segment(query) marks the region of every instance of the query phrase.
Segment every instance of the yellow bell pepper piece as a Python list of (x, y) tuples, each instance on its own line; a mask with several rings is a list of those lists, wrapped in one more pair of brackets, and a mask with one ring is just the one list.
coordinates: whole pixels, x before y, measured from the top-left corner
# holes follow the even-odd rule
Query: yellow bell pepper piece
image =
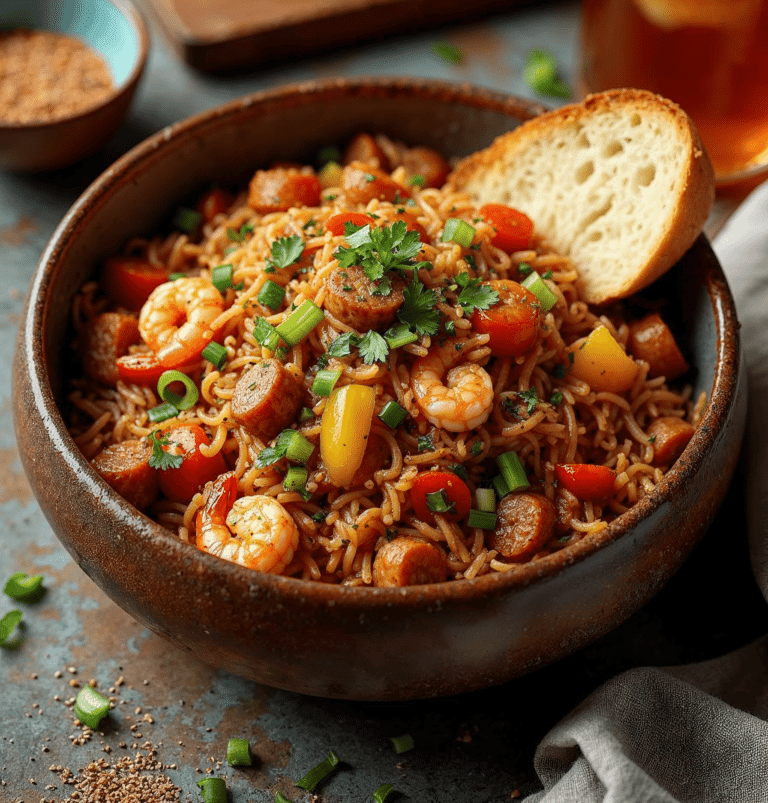
[(600, 325), (584, 340), (573, 344), (570, 348), (572, 356), (572, 375), (588, 383), (592, 390), (619, 393), (627, 391), (635, 382), (639, 368), (638, 364), (626, 353), (612, 335), (607, 327)]
[(333, 390), (326, 405), (321, 421), (320, 444), (321, 459), (331, 482), (340, 487), (348, 487), (361, 464), (369, 436), (375, 403), (375, 390), (369, 386), (350, 384)]

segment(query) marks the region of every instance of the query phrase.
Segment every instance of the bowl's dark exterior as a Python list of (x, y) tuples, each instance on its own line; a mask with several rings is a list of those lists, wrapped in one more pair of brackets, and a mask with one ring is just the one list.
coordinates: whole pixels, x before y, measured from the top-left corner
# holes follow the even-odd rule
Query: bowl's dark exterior
[(697, 375), (695, 385), (709, 396), (702, 426), (657, 491), (598, 535), (511, 572), (470, 581), (399, 589), (326, 586), (253, 572), (192, 549), (133, 509), (103, 482), (75, 447), (62, 421), (63, 358), (68, 342), (68, 309), (73, 292), (131, 234), (149, 231), (189, 193), (213, 180), (243, 179), (255, 168), (278, 158), (308, 158), (316, 148), (360, 130), (379, 131), (461, 155), (488, 144), (491, 138), (540, 110), (535, 105), (486, 91), (411, 79), (379, 79), (303, 85), (252, 96), (174, 126), (134, 149), (97, 180), (66, 216), (45, 253), (33, 282), (16, 349), (13, 404), (20, 453), (34, 492), (54, 531), (83, 570), (130, 615), (199, 659), (264, 684), (308, 694), (351, 699), (396, 700), (453, 694), (503, 682), (568, 654), (615, 627), (647, 601), (680, 566), (709, 523), (725, 493), (736, 463), (744, 427), (745, 401), (736, 315), (722, 271), (703, 236), (665, 280), (662, 292), (674, 299)]

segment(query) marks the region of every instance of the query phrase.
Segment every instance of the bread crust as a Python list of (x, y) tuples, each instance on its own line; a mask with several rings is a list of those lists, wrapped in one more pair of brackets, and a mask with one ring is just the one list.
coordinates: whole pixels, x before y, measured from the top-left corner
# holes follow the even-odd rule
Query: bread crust
[[(468, 193), (477, 203), (503, 202), (531, 215), (538, 232), (557, 249), (571, 257), (580, 273), (579, 288), (588, 302), (601, 305), (631, 295), (652, 283), (677, 262), (699, 236), (713, 205), (715, 189), (713, 168), (692, 120), (676, 103), (650, 92), (636, 89), (616, 89), (587, 96), (582, 103), (571, 104), (539, 116), (498, 137), (488, 148), (461, 160), (446, 180), (452, 190)], [(571, 197), (572, 204), (588, 204), (602, 192), (606, 197), (600, 218), (599, 244), (581, 241), (582, 230), (568, 230), (562, 221), (573, 217), (558, 185), (572, 183), (577, 160), (583, 156), (578, 144), (580, 135), (590, 140), (591, 156), (597, 146), (608, 145), (609, 133), (627, 152), (618, 163), (606, 156), (604, 165), (591, 158), (592, 169), (598, 172), (606, 165), (613, 171), (610, 181), (598, 186), (590, 175)], [(632, 224), (625, 213), (636, 201), (625, 196), (635, 192), (644, 228), (637, 247), (618, 261), (615, 257), (621, 238), (610, 234)], [(658, 133), (658, 141), (668, 143), (656, 157), (673, 165), (657, 171), (645, 148), (633, 140), (631, 131), (616, 135), (638, 120)], [(649, 200), (638, 187), (639, 163), (645, 153), (657, 184), (652, 190), (665, 200), (661, 209), (645, 209)], [(616, 263), (609, 270), (603, 257), (613, 252)], [(542, 209), (554, 209), (552, 215), (543, 214)], [(542, 160), (552, 168), (541, 169)], [(653, 136), (646, 131), (644, 143)]]

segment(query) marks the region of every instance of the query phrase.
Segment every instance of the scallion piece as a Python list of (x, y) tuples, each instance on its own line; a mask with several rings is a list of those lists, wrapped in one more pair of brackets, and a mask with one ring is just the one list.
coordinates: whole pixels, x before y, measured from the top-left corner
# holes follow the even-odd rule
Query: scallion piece
[(454, 505), (450, 503), (444, 490), (441, 490), (426, 494), (426, 505), (428, 510), (435, 513), (444, 513), (449, 512), (453, 509)]
[(379, 419), (392, 429), (397, 428), (404, 421), (408, 414), (407, 410), (393, 400), (389, 400), (378, 415)]
[(533, 271), (523, 280), (522, 285), (535, 294), (541, 305), (542, 310), (546, 312), (556, 303), (557, 297), (553, 291), (549, 288), (541, 277), (536, 271)]
[(373, 798), (376, 803), (383, 803), (388, 795), (393, 791), (394, 787), (390, 784), (385, 784), (380, 785), (373, 793)]
[(231, 766), (252, 766), (253, 762), (250, 745), (248, 739), (238, 738), (232, 738), (228, 740), (226, 755), (227, 763)]
[(224, 292), (233, 285), (233, 273), (234, 269), (232, 264), (222, 264), (213, 268), (211, 272), (211, 279), (212, 283), (220, 292)]
[(222, 369), (226, 363), (227, 359), (227, 349), (222, 345), (212, 340), (202, 351), (201, 356), (212, 363), (218, 370)]
[(449, 218), (446, 222), (441, 239), (444, 242), (455, 242), (464, 247), (469, 247), (472, 243), (475, 232), (475, 228), (465, 221), (458, 218)]
[(404, 734), (394, 737), (389, 737), (397, 754), (401, 754), (410, 751), (416, 746), (413, 738), (410, 734)]
[(164, 402), (150, 409), (147, 412), (149, 420), (154, 423), (158, 423), (178, 415), (179, 409), (169, 402)]
[(186, 207), (179, 208), (174, 216), (172, 224), (174, 228), (189, 234), (193, 233), (199, 225), (202, 219), (202, 215), (194, 210)]
[(306, 407), (302, 407), (300, 412), (299, 421), (302, 423), (306, 422), (314, 418), (315, 415), (311, 408)]
[(507, 485), (510, 491), (514, 491), (530, 486), (524, 469), (516, 452), (510, 451), (504, 453), (496, 458), (496, 462)]
[(494, 512), (496, 508), (496, 495), (493, 488), (477, 488), (475, 494), (477, 507), (479, 511)]
[(304, 464), (309, 460), (315, 447), (310, 441), (296, 430), (288, 430), (294, 433), (287, 445), (286, 450), (286, 456), (289, 461)]
[(512, 491), (511, 490), (506, 481), (502, 475), (496, 475), (492, 480), (492, 484), (494, 488), (497, 498), (501, 499)]
[(312, 385), (312, 391), (315, 395), (323, 397), (328, 397), (331, 393), (342, 373), (342, 369), (323, 369), (317, 373)]
[(202, 779), (196, 783), (201, 790), (203, 803), (227, 803), (227, 792), (226, 783), (223, 778), (212, 777)]
[(391, 349), (400, 347), (414, 342), (418, 339), (418, 335), (410, 330), (409, 326), (403, 322), (393, 326), (384, 333), (384, 337)]
[[(192, 380), (185, 374), (177, 370), (167, 370), (160, 377), (157, 384), (157, 390), (160, 397), (165, 401), (173, 405), (179, 410), (185, 410), (191, 408), (197, 401), (199, 397), (199, 393), (198, 389)], [(170, 385), (176, 382), (182, 383), (186, 390), (184, 396), (180, 396), (170, 389)]]
[(324, 779), (336, 766), (340, 762), (338, 757), (331, 749), (326, 759), (308, 772), (301, 780), (296, 783), (296, 786), (309, 792), (313, 792), (320, 781)]
[(254, 325), (253, 334), (256, 340), (264, 347), (274, 352), (279, 345), (280, 337), (275, 327), (270, 324), (263, 318), (257, 318)]
[(257, 296), (258, 302), (274, 311), (279, 309), (287, 292), (284, 287), (269, 278), (262, 287)]
[(186, 278), (187, 274), (183, 272), (174, 272), (169, 274), (168, 279), (170, 281), (175, 281), (182, 278)]
[(275, 795), (275, 803), (294, 803), (290, 799), (285, 796), (282, 792), (278, 791)]
[(15, 649), (20, 646), (23, 641), (23, 638), (20, 632), (14, 640), (10, 638), (14, 631), (18, 626), (21, 630), (23, 614), (20, 610), (15, 609), (7, 612), (0, 620), (0, 646), (9, 649)]
[(98, 727), (102, 720), (107, 716), (110, 706), (110, 702), (108, 698), (101, 694), (88, 684), (79, 691), (74, 703), (74, 713), (81, 723), (94, 730)]
[(471, 509), (467, 521), (468, 527), (475, 527), (487, 530), (493, 530), (496, 528), (497, 518), (497, 514), (493, 512)]
[(12, 575), (6, 583), (3, 590), (5, 594), (17, 601), (33, 601), (39, 598), (44, 590), (42, 583), (44, 579), (43, 575), (33, 575), (29, 576), (24, 572), (17, 572)]
[(324, 318), (324, 312), (312, 301), (307, 299), (297, 308), (280, 324), (276, 327), (276, 331), (287, 345), (292, 347), (302, 341)]
[(306, 484), (308, 477), (308, 469), (304, 466), (290, 466), (284, 479), (283, 488), (286, 492), (294, 491), (302, 494), (306, 489)]

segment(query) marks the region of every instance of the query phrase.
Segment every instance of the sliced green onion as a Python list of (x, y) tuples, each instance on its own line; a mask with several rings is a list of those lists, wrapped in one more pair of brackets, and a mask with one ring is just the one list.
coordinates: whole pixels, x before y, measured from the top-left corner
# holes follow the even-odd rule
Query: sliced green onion
[(523, 280), (522, 285), (536, 295), (539, 300), (543, 311), (547, 311), (553, 307), (557, 300), (557, 297), (536, 271), (533, 271)]
[(284, 287), (269, 278), (262, 287), (257, 296), (257, 301), (272, 310), (278, 310), (284, 299), (286, 292)]
[(110, 702), (108, 698), (101, 694), (88, 684), (81, 689), (76, 698), (74, 704), (74, 713), (81, 723), (94, 730), (98, 727), (102, 720), (107, 716), (110, 706)]
[(416, 746), (412, 736), (409, 734), (403, 734), (395, 737), (389, 737), (392, 743), (396, 753), (399, 754), (410, 751)]
[(312, 391), (316, 396), (329, 397), (335, 385), (342, 373), (342, 369), (323, 369), (317, 373), (312, 385)]
[(253, 334), (256, 340), (264, 347), (272, 351), (276, 350), (280, 341), (280, 336), (275, 327), (270, 324), (263, 318), (257, 318), (254, 325)]
[(9, 649), (14, 649), (20, 646), (24, 640), (20, 632), (14, 640), (10, 638), (16, 628), (21, 626), (23, 615), (21, 611), (14, 609), (7, 612), (0, 620), (0, 646)]
[(177, 211), (174, 216), (172, 224), (174, 228), (190, 234), (196, 230), (202, 219), (202, 215), (194, 210), (186, 207), (180, 207)]
[(557, 62), (552, 54), (544, 50), (534, 49), (527, 54), (524, 70), (524, 77), (529, 86), (535, 91), (545, 95), (566, 99), (571, 96), (571, 88), (559, 77)]
[(377, 417), (389, 427), (393, 429), (397, 428), (404, 421), (408, 414), (407, 410), (393, 400), (387, 402)]
[(315, 415), (312, 409), (307, 407), (302, 407), (300, 412), (299, 421), (302, 423), (306, 422), (314, 418)]
[(324, 312), (312, 301), (307, 299), (297, 308), (280, 324), (276, 327), (276, 331), (287, 345), (292, 347), (302, 341), (324, 318)]
[[(172, 404), (179, 410), (185, 410), (191, 408), (197, 401), (199, 397), (199, 393), (198, 389), (192, 380), (185, 374), (177, 370), (168, 370), (161, 375), (158, 381), (157, 387), (158, 393), (163, 400)], [(186, 392), (184, 396), (180, 396), (171, 390), (169, 386), (176, 382), (180, 382), (185, 386)]]
[(304, 466), (290, 466), (286, 474), (283, 485), (283, 489), (287, 492), (295, 491), (302, 494), (306, 489), (306, 485), (308, 477), (308, 469)]
[(44, 590), (42, 584), (44, 577), (43, 575), (33, 575), (29, 576), (24, 572), (17, 572), (12, 575), (6, 583), (3, 590), (5, 594), (17, 601), (31, 601), (36, 599), (40, 596)]
[(218, 370), (222, 369), (226, 363), (227, 359), (227, 349), (222, 345), (212, 340), (202, 351), (201, 356), (212, 363)]
[(452, 63), (458, 64), (463, 61), (463, 53), (456, 47), (446, 42), (437, 42), (432, 45), (432, 50), (435, 54)]
[(275, 795), (275, 803), (294, 803), (290, 799), (285, 796), (282, 792), (278, 791)]
[(453, 503), (449, 503), (445, 490), (440, 490), (438, 491), (426, 494), (426, 505), (428, 510), (435, 513), (443, 513), (450, 512), (454, 507)]
[(187, 274), (183, 272), (174, 272), (170, 273), (168, 277), (169, 281), (175, 281), (179, 279), (186, 278)]
[(391, 349), (400, 347), (414, 342), (418, 339), (418, 335), (410, 330), (407, 324), (401, 323), (393, 326), (384, 333), (384, 337)]
[(475, 232), (475, 228), (465, 221), (458, 218), (449, 218), (446, 222), (441, 239), (444, 242), (455, 242), (465, 247), (469, 247), (472, 243)]
[(212, 777), (202, 779), (196, 783), (201, 790), (203, 803), (227, 803), (227, 792), (226, 783), (223, 778)]
[(227, 763), (231, 766), (252, 766), (253, 762), (250, 745), (248, 739), (236, 738), (232, 738), (228, 740), (226, 755)]
[(496, 528), (497, 518), (497, 514), (493, 512), (471, 509), (467, 521), (468, 527), (475, 527), (487, 530), (493, 530)]
[(479, 511), (494, 512), (496, 508), (496, 495), (493, 488), (477, 488), (475, 494), (477, 507)]
[(373, 798), (376, 803), (383, 803), (386, 798), (389, 794), (395, 788), (390, 784), (385, 784), (380, 785), (373, 793)]
[(467, 469), (462, 463), (456, 463), (448, 467), (450, 471), (466, 481), (469, 479), (469, 475)]
[(308, 772), (301, 780), (296, 783), (296, 786), (309, 792), (313, 792), (320, 781), (324, 779), (336, 766), (340, 762), (338, 757), (331, 749), (326, 759)]
[(515, 451), (508, 451), (496, 458), (496, 462), (507, 485), (510, 491), (513, 491), (528, 487), (530, 483), (527, 478), (525, 470), (520, 461), (519, 457)]
[(212, 283), (220, 292), (224, 292), (233, 285), (233, 272), (234, 272), (232, 264), (223, 264), (213, 268), (211, 272), (211, 279)]
[(291, 437), (286, 449), (286, 456), (289, 461), (305, 464), (309, 459), (315, 447), (309, 440), (296, 430), (288, 430), (295, 434)]
[(169, 402), (164, 402), (148, 410), (147, 413), (149, 420), (154, 423), (158, 423), (178, 415), (179, 409)]
[(512, 491), (511, 490), (506, 481), (502, 475), (497, 475), (492, 479), (492, 483), (495, 492), (498, 499), (501, 499)]

